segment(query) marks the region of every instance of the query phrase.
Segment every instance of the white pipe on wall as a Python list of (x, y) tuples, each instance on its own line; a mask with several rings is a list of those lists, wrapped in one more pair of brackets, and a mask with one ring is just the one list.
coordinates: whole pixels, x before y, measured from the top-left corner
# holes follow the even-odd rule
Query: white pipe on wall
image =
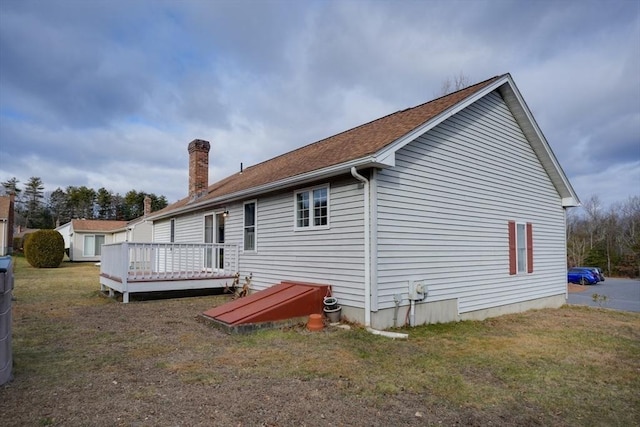
[(370, 226), (370, 205), (369, 180), (358, 173), (356, 167), (351, 167), (351, 173), (353, 177), (364, 183), (364, 265), (364, 294), (365, 298), (364, 302), (365, 318), (365, 327), (369, 328), (371, 325), (371, 282), (371, 261)]
[(382, 331), (371, 328), (371, 241), (370, 234), (371, 230), (370, 211), (370, 184), (368, 179), (358, 173), (356, 168), (352, 166), (351, 171), (352, 176), (360, 181), (364, 184), (364, 262), (364, 293), (365, 327), (367, 331), (373, 334), (395, 339), (407, 339), (409, 334), (392, 332), (386, 331)]

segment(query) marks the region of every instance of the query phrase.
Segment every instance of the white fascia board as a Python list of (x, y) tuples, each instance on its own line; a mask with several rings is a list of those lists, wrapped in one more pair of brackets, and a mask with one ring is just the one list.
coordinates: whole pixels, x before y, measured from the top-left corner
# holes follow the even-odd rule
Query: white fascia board
[[(388, 159), (394, 156), (393, 165), (395, 165), (395, 153), (402, 148), (423, 134), (488, 94), (509, 81), (509, 75), (506, 75), (472, 95), (468, 98), (444, 111), (422, 125), (416, 128), (385, 147), (376, 153), (375, 157), (381, 159)], [(390, 163), (392, 161), (386, 160)]]
[(576, 207), (581, 206), (581, 204), (579, 200), (575, 199), (572, 197), (566, 197), (562, 198), (562, 206), (565, 207)]
[(269, 183), (219, 197), (205, 200), (156, 216), (151, 215), (147, 219), (151, 221), (167, 218), (193, 211), (198, 210), (211, 205), (216, 205), (228, 203), (253, 197), (272, 191), (297, 185), (302, 185), (314, 181), (328, 178), (349, 172), (352, 167), (362, 168), (363, 167), (373, 167), (386, 168), (395, 165), (395, 158), (383, 158), (381, 159), (371, 156), (366, 157), (335, 165)]
[[(517, 121), (522, 128), (532, 147), (539, 157), (544, 167), (562, 199), (562, 207), (580, 206), (580, 202), (578, 197), (561, 167), (527, 105), (509, 73), (463, 101), (446, 110), (422, 125), (403, 136), (376, 153), (376, 158), (385, 159), (389, 165), (395, 162), (395, 153), (418, 137), (498, 88), (509, 108), (513, 111)], [(393, 161), (389, 160), (394, 157)]]

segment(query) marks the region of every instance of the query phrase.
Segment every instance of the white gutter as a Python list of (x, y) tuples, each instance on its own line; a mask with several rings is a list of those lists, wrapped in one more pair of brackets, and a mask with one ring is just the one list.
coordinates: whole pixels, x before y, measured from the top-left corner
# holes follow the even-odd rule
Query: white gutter
[(364, 184), (364, 255), (364, 293), (365, 327), (367, 331), (373, 334), (395, 339), (395, 338), (404, 339), (408, 339), (408, 334), (391, 332), (387, 331), (382, 331), (371, 328), (371, 243), (370, 234), (371, 230), (370, 211), (371, 206), (370, 197), (370, 183), (368, 179), (358, 173), (355, 166), (350, 168), (352, 176), (360, 181)]
[(162, 219), (193, 211), (209, 205), (217, 205), (250, 198), (257, 195), (287, 187), (297, 185), (301, 185), (306, 183), (328, 178), (345, 173), (352, 167), (384, 167), (393, 166), (372, 156), (368, 156), (362, 158), (321, 169), (290, 177), (262, 185), (250, 188), (215, 198), (205, 199), (199, 202), (191, 203), (177, 209), (166, 212), (158, 215), (150, 214), (146, 219), (152, 221)]

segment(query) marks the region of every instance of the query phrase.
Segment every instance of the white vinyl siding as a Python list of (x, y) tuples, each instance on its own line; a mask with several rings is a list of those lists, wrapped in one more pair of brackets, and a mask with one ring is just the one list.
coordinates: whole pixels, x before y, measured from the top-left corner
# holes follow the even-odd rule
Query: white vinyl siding
[(154, 222), (153, 227), (153, 242), (157, 242), (166, 243), (170, 242), (170, 220), (163, 220)]
[[(241, 273), (243, 277), (253, 272), (253, 287), (258, 290), (267, 288), (284, 280), (293, 280), (332, 285), (336, 296), (343, 304), (358, 307), (363, 307), (363, 262), (363, 193), (353, 178), (327, 185), (328, 197), (331, 201), (331, 229), (296, 229), (293, 219), (295, 215), (295, 191), (288, 191), (257, 199), (257, 233), (258, 251), (241, 253), (240, 258)], [(242, 204), (237, 208), (239, 215), (234, 215), (233, 210), (228, 219), (227, 228), (229, 241), (242, 240)]]
[[(494, 92), (445, 121), (397, 152), (395, 168), (385, 169), (378, 173), (377, 216), (378, 261), (377, 266), (379, 308), (393, 308), (393, 294), (406, 294), (409, 280), (423, 279), (428, 287), (428, 301), (457, 299), (460, 313), (562, 294), (566, 289), (564, 231), (564, 214), (558, 194), (500, 95)], [(510, 276), (507, 220), (534, 224), (534, 273)]]
[(171, 242), (171, 222), (174, 221), (175, 232), (174, 235), (174, 243), (204, 243), (204, 237), (203, 220), (204, 212), (200, 211), (199, 212), (191, 213), (171, 219), (162, 220), (154, 223), (153, 231), (154, 233), (154, 242), (168, 243)]

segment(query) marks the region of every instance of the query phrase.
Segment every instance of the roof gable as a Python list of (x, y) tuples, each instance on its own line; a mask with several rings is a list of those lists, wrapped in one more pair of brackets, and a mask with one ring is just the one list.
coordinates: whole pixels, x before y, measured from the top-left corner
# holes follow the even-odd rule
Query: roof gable
[(509, 74), (504, 74), (417, 106), (399, 111), (247, 168), (209, 186), (207, 193), (199, 199), (194, 200), (187, 197), (153, 214), (150, 219), (156, 219), (213, 203), (220, 203), (303, 182), (312, 178), (316, 179), (347, 172), (350, 167), (391, 166), (395, 165), (395, 153), (417, 137), (494, 90), (498, 90), (505, 100), (563, 199), (563, 206), (576, 206), (579, 202), (576, 195)]

